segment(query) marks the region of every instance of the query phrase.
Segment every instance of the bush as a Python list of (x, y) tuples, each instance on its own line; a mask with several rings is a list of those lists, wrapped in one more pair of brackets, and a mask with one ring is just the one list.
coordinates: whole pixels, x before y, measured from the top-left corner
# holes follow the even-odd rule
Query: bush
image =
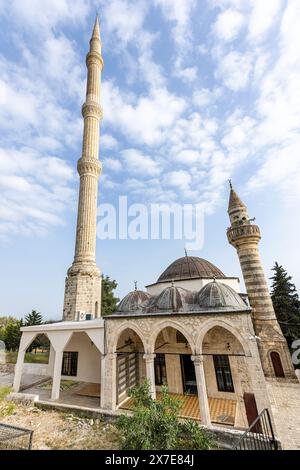
[(167, 387), (162, 387), (162, 396), (160, 400), (153, 400), (150, 393), (150, 386), (148, 380), (130, 390), (129, 395), (134, 399), (134, 404), (132, 412), (132, 416), (124, 415), (120, 416), (117, 421), (117, 427), (119, 431), (120, 441), (120, 449), (125, 450), (206, 450), (212, 448), (212, 443), (210, 438), (207, 433), (200, 428), (197, 423), (190, 420), (181, 421), (179, 418), (179, 412), (182, 405), (181, 401), (171, 396), (168, 392)]

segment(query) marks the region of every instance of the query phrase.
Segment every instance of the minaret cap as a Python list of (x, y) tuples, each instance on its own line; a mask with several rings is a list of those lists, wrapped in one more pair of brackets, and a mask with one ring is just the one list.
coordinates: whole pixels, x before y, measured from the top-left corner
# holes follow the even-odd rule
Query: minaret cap
[(233, 188), (232, 185), (231, 180), (229, 181), (230, 187), (230, 193), (228, 209), (228, 213), (229, 213), (233, 210), (239, 208), (246, 208), (245, 204), (243, 203), (236, 192)]

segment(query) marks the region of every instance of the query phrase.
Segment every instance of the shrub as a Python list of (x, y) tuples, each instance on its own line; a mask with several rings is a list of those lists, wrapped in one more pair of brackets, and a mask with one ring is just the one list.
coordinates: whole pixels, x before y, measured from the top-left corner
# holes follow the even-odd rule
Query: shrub
[(173, 397), (169, 394), (166, 386), (162, 387), (162, 395), (160, 400), (153, 400), (150, 393), (150, 386), (148, 381), (144, 381), (143, 383), (133, 388), (129, 393), (134, 401), (132, 416), (124, 415), (120, 416), (117, 421), (117, 429), (119, 430), (120, 442), (121, 450), (202, 450), (212, 448), (212, 443), (210, 438), (207, 433), (200, 428), (197, 423), (190, 420), (181, 421), (179, 418), (180, 409), (182, 405), (181, 400)]

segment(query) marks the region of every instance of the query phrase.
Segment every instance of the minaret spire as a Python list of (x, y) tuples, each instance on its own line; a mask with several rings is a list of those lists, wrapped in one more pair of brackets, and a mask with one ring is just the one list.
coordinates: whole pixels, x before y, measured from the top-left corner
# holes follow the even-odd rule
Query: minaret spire
[(99, 316), (101, 303), (101, 273), (96, 264), (96, 227), (98, 180), (101, 173), (101, 164), (99, 160), (99, 146), (100, 124), (102, 117), (102, 110), (100, 103), (101, 74), (103, 67), (103, 60), (101, 54), (101, 46), (99, 22), (97, 15), (90, 43), (90, 50), (86, 57), (87, 77), (86, 100), (82, 107), (82, 114), (84, 122), (82, 153), (81, 157), (78, 161), (77, 167), (80, 178), (80, 185), (77, 220), (76, 240), (74, 262), (69, 270), (66, 280), (64, 307), (64, 320), (74, 320), (78, 318), (78, 312), (84, 312), (92, 315)]
[(228, 214), (229, 214), (231, 225), (227, 231), (228, 242), (237, 250), (250, 304), (252, 308), (252, 317), (255, 334), (259, 339), (258, 344), (263, 368), (264, 372), (267, 377), (272, 377), (276, 376), (276, 368), (272, 362), (272, 351), (276, 351), (280, 358), (284, 375), (288, 379), (294, 379), (295, 375), (287, 344), (277, 321), (265, 276), (263, 266), (260, 257), (258, 246), (261, 236), (259, 227), (251, 223), (254, 219), (249, 219), (247, 207), (241, 200), (232, 187), (230, 191)]
[(93, 38), (98, 38), (100, 41), (100, 32), (99, 17), (97, 13), (96, 16), (96, 17), (93, 30), (92, 37)]

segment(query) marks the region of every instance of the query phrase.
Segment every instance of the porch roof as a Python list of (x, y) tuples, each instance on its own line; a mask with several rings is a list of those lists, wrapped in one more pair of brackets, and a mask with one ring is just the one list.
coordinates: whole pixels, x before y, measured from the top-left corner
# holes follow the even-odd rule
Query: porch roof
[(101, 319), (88, 320), (82, 321), (63, 321), (55, 323), (37, 325), (24, 327), (20, 328), (22, 332), (36, 332), (59, 331), (81, 331), (98, 328), (99, 329), (104, 328), (104, 321), (101, 317)]

